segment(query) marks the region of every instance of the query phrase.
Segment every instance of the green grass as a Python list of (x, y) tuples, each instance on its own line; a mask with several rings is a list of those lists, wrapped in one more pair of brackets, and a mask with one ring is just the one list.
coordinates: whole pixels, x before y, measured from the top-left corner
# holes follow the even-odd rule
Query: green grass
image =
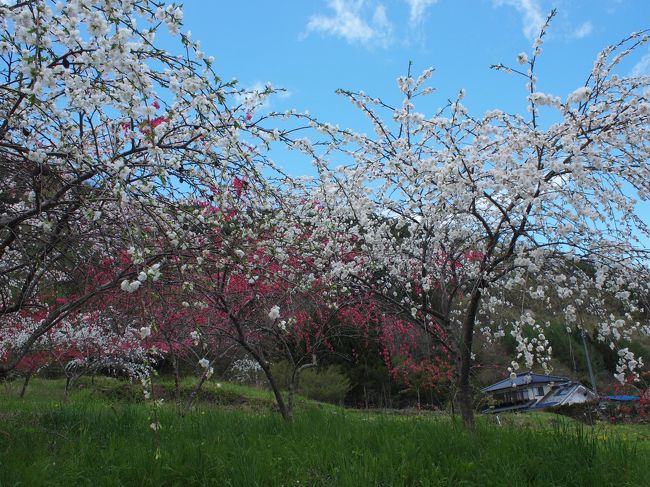
[[(633, 486), (649, 485), (650, 464), (647, 460), (647, 427), (628, 427), (622, 435), (612, 426), (589, 428), (549, 414), (501, 416), (502, 427), (496, 425), (493, 417), (480, 417), (475, 435), (468, 434), (448, 417), (431, 415), (413, 416), (373, 414), (302, 402), (294, 422), (288, 425), (272, 410), (267, 392), (224, 384), (219, 388), (213, 383), (208, 388), (249, 399), (256, 407), (217, 407), (202, 401), (190, 415), (179, 419), (170, 404), (155, 410), (150, 403), (135, 402), (105, 391), (122, 387), (115, 381), (101, 381), (95, 390), (87, 383), (64, 402), (61, 381), (35, 381), (23, 401), (17, 397), (16, 389), (0, 389), (0, 485), (102, 485), (337, 486), (465, 485), (494, 486), (554, 485)], [(155, 433), (148, 425), (159, 420), (162, 429)], [(628, 435), (631, 431), (642, 434), (638, 438)]]

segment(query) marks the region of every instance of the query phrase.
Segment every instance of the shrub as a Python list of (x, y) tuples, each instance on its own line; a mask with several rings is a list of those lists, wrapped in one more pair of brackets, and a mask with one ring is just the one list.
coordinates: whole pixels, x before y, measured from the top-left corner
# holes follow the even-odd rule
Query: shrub
[[(306, 369), (301, 374), (299, 378), (298, 389), (299, 393), (310, 399), (339, 404), (343, 403), (344, 399), (351, 388), (351, 382), (340, 366), (336, 365)], [(277, 382), (281, 388), (286, 390), (288, 388), (292, 370), (286, 360), (273, 364), (272, 371)]]
[(555, 413), (566, 416), (589, 425), (593, 425), (597, 419), (599, 419), (598, 402), (586, 402), (584, 403), (577, 403), (559, 406), (548, 409)]
[(351, 383), (348, 377), (342, 372), (341, 367), (333, 365), (318, 369), (308, 369), (303, 372), (300, 378), (299, 389), (303, 395), (311, 399), (333, 403), (342, 404), (348, 391), (351, 389)]

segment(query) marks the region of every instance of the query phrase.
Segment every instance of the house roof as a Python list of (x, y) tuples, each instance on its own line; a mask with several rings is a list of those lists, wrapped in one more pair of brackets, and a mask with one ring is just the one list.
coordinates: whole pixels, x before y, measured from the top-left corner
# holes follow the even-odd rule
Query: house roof
[(489, 386), (481, 389), (482, 392), (494, 392), (532, 384), (537, 384), (560, 383), (571, 382), (571, 380), (567, 378), (558, 376), (546, 375), (529, 372), (518, 373), (514, 379), (509, 377)]
[(543, 398), (536, 403), (535, 408), (545, 408), (550, 407), (561, 404), (575, 391), (582, 387), (586, 390), (582, 384), (576, 383), (569, 383), (553, 390)]
[(613, 401), (639, 401), (641, 396), (631, 395), (612, 395), (610, 396), (601, 396), (601, 399)]

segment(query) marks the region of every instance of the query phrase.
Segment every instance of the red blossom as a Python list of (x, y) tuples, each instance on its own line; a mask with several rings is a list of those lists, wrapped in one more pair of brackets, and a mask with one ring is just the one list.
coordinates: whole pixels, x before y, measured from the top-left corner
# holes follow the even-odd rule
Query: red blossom
[(169, 120), (168, 118), (163, 116), (160, 116), (155, 118), (150, 121), (150, 126), (153, 128), (155, 128), (165, 122), (168, 122)]
[(237, 177), (236, 176), (233, 180), (232, 185), (235, 191), (237, 197), (240, 197), (247, 189), (249, 184), (245, 179)]

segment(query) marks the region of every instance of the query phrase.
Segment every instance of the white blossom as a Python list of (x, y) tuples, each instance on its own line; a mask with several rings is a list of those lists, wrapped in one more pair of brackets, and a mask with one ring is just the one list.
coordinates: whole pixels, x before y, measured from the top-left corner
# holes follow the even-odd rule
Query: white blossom
[(272, 307), (268, 314), (268, 315), (271, 320), (275, 320), (279, 318), (280, 316), (280, 309), (278, 305), (276, 305)]

